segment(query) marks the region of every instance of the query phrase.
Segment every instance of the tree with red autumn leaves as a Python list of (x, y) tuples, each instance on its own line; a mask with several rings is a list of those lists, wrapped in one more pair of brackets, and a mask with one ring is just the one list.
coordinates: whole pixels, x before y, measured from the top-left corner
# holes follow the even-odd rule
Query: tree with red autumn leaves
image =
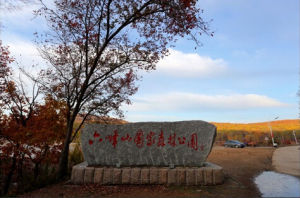
[(7, 162), (11, 161), (11, 163), (2, 163), (2, 169), (6, 174), (3, 189), (3, 194), (7, 193), (14, 172), (17, 171), (17, 177), (22, 177), (22, 172), (24, 164), (29, 168), (33, 168), (33, 176), (35, 180), (38, 176), (42, 163), (48, 163), (53, 165), (58, 163), (58, 158), (61, 151), (62, 145), (61, 143), (65, 135), (63, 132), (65, 127), (64, 112), (64, 105), (48, 97), (43, 105), (37, 103), (30, 116), (27, 114), (26, 119), (23, 121), (15, 116), (14, 114), (11, 114), (1, 123), (4, 127), (0, 135), (0, 149), (1, 153), (0, 157), (1, 161)]
[(58, 157), (60, 153), (62, 144), (61, 143), (65, 137), (65, 113), (65, 103), (54, 100), (51, 96), (45, 97), (43, 102), (38, 102), (37, 99), (40, 93), (40, 89), (35, 84), (31, 95), (27, 94), (22, 81), (19, 82), (15, 81), (11, 73), (12, 68), (8, 65), (14, 61), (10, 56), (8, 48), (3, 46), (0, 40), (0, 58), (1, 62), (0, 73), (0, 111), (0, 151), (1, 171), (3, 179), (3, 187), (1, 193), (5, 194), (7, 193), (14, 174), (17, 175), (18, 183), (21, 179), (23, 174), (23, 170), (27, 164), (34, 169), (34, 178), (36, 179), (39, 174), (39, 170), (43, 162), (49, 161), (52, 165), (58, 162)]
[(10, 53), (7, 46), (3, 46), (1, 39), (0, 41), (0, 93), (3, 93), (5, 88), (5, 80), (6, 76), (10, 75), (10, 70), (9, 64), (15, 60), (11, 57), (10, 58)]
[[(45, 93), (50, 94), (55, 100), (65, 102), (67, 109), (67, 127), (65, 134), (64, 146), (60, 160), (59, 177), (61, 178), (66, 175), (67, 171), (69, 145), (75, 137), (89, 115), (107, 116), (110, 112), (122, 116), (120, 106), (123, 102), (130, 103), (129, 97), (138, 90), (134, 82), (138, 79), (137, 70), (152, 70), (160, 59), (167, 55), (171, 43), (179, 37), (189, 36), (198, 43), (198, 36), (202, 33), (211, 34), (208, 29), (208, 25), (201, 17), (202, 10), (197, 8), (195, 0), (88, 0), (58, 0), (54, 2), (55, 6), (50, 8), (41, 0), (42, 6), (36, 13), (47, 20), (50, 31), (43, 34), (36, 35), (42, 57), (50, 63), (51, 67), (41, 72), (43, 81), (39, 81)], [(74, 122), (77, 115), (85, 116), (78, 128), (74, 128)], [(198, 32), (194, 35), (194, 30)]]

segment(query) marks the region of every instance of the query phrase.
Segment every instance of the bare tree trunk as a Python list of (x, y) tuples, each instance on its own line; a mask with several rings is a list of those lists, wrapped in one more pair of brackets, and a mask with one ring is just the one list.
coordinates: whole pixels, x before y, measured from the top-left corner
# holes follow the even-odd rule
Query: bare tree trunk
[(36, 181), (39, 174), (40, 162), (36, 162), (38, 163), (35, 163), (34, 172), (34, 181)]
[(22, 156), (18, 164), (18, 168), (17, 183), (18, 181), (17, 192), (21, 191), (20, 190), (20, 187), (23, 187), (23, 164), (24, 162), (25, 154), (22, 154)]
[(8, 192), (9, 188), (12, 178), (14, 172), (16, 168), (17, 160), (15, 154), (14, 155), (12, 159), (12, 164), (8, 174), (7, 175), (4, 181), (3, 191), (3, 195), (6, 195)]
[(59, 162), (58, 179), (62, 179), (67, 175), (68, 167), (68, 163), (69, 145), (73, 129), (73, 122), (70, 122), (67, 127), (67, 133), (65, 138), (64, 145), (62, 152), (60, 156)]

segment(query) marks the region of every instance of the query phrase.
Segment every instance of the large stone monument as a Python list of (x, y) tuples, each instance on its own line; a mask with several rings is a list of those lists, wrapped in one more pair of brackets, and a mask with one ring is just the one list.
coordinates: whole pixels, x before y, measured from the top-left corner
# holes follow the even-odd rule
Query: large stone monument
[(85, 162), (73, 167), (71, 179), (73, 183), (90, 183), (113, 184), (145, 184), (149, 183), (156, 184), (172, 184), (203, 185), (218, 184), (223, 182), (223, 175), (222, 168), (216, 165), (205, 162), (212, 148), (216, 134), (216, 127), (209, 123), (202, 121), (181, 121), (179, 122), (151, 122), (131, 123), (120, 125), (89, 124), (83, 128), (81, 135), (81, 143), (84, 156)]

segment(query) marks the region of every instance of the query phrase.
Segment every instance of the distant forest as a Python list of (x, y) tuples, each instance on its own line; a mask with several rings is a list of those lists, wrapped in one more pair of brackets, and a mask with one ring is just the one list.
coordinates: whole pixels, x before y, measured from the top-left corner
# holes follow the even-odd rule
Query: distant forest
[(272, 143), (270, 131), (270, 127), (272, 128), (274, 139), (279, 145), (286, 144), (295, 144), (295, 139), (293, 133), (295, 130), (295, 134), (299, 144), (300, 142), (300, 120), (296, 119), (292, 120), (283, 120), (273, 121), (269, 124), (268, 122), (252, 123), (245, 124), (235, 123), (219, 123), (213, 122), (212, 124), (217, 125), (217, 133), (216, 144), (222, 145), (225, 141), (230, 139), (233, 140), (238, 140), (247, 144), (251, 145), (264, 146), (271, 145)]

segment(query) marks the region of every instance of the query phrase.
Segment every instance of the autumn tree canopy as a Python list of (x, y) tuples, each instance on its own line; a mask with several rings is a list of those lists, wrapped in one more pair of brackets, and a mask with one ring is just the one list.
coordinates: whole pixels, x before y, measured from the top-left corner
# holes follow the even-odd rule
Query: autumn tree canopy
[[(202, 10), (196, 6), (196, 0), (100, 0), (55, 0), (55, 7), (49, 7), (40, 0), (43, 5), (36, 13), (47, 20), (50, 31), (36, 36), (42, 57), (52, 66), (41, 72), (43, 79), (42, 84), (45, 92), (52, 95), (55, 99), (64, 101), (67, 106), (67, 127), (65, 145), (60, 164), (61, 175), (66, 174), (68, 146), (79, 130), (88, 115), (92, 114), (102, 116), (111, 113), (122, 115), (120, 106), (123, 102), (130, 103), (129, 97), (138, 90), (134, 82), (138, 79), (137, 70), (150, 70), (155, 69), (155, 64), (168, 53), (168, 48), (178, 37), (189, 36), (197, 42), (198, 36), (202, 33), (210, 34), (207, 25), (200, 16)], [(78, 128), (73, 130), (73, 124), (78, 113), (84, 116), (82, 123)], [(194, 35), (194, 30), (199, 34)]]
[(10, 75), (10, 70), (11, 70), (9, 66), (10, 63), (13, 62), (14, 59), (11, 57), (10, 58), (10, 53), (7, 46), (3, 46), (2, 41), (1, 39), (0, 41), (0, 92), (3, 92), (5, 88), (5, 82), (6, 77)]
[(13, 69), (10, 64), (15, 60), (10, 55), (9, 48), (3, 45), (0, 39), (0, 154), (1, 184), (0, 195), (7, 193), (13, 178), (17, 178), (18, 185), (21, 185), (22, 179), (22, 174), (24, 167), (26, 170), (26, 164), (34, 164), (34, 177), (37, 178), (41, 165), (47, 161), (53, 164), (58, 163), (58, 158), (62, 145), (61, 143), (65, 137), (66, 120), (65, 119), (65, 103), (62, 101), (56, 101), (50, 96), (44, 96), (43, 100), (36, 100), (40, 94), (40, 90), (35, 82), (31, 93), (26, 91), (26, 87), (21, 79), (17, 80), (12, 74)]

